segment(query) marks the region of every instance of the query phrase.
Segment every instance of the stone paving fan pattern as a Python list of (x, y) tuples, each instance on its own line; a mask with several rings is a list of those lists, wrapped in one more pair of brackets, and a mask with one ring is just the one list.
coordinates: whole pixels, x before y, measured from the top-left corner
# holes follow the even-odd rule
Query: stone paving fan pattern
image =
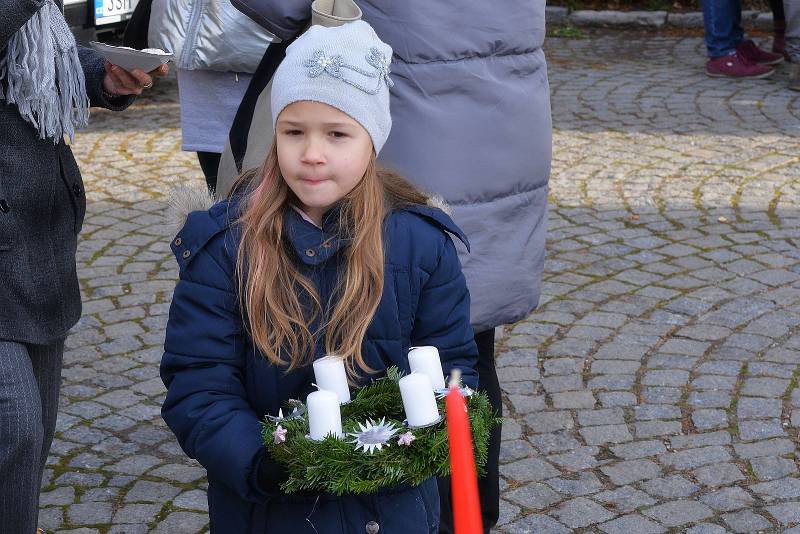
[[(699, 38), (669, 38), (599, 33), (586, 40), (548, 40), (554, 125), (554, 150), (549, 237), (542, 307), (527, 320), (506, 328), (497, 353), (507, 417), (502, 452), (502, 519), (497, 531), (512, 533), (800, 532), (800, 477), (797, 454), (800, 419), (800, 100), (778, 80), (729, 83), (704, 77), (702, 44)], [(85, 176), (89, 207), (79, 252), (79, 270), (85, 301), (84, 315), (67, 342), (58, 431), (43, 484), (41, 523), (51, 531), (88, 533), (207, 532), (204, 470), (184, 455), (158, 415), (165, 391), (157, 374), (169, 302), (178, 270), (167, 245), (174, 231), (164, 220), (168, 190), (176, 183), (203, 183), (194, 155), (181, 152), (175, 82), (168, 81), (123, 115), (95, 111), (91, 128), (81, 133), (74, 148)]]

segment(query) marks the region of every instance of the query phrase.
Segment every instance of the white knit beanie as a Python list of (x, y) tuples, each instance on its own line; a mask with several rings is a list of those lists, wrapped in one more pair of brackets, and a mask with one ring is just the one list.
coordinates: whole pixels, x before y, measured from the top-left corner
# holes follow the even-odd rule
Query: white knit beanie
[(359, 20), (336, 27), (313, 26), (287, 48), (286, 56), (276, 71), (272, 80), (271, 107), (274, 127), (281, 112), (286, 106), (298, 101), (313, 101), (327, 104), (340, 110), (360, 123), (371, 136), (376, 154), (380, 152), (390, 132), (392, 123), (389, 102), (389, 89), (393, 84), (389, 77), (392, 48), (379, 39), (373, 29), (368, 23)]

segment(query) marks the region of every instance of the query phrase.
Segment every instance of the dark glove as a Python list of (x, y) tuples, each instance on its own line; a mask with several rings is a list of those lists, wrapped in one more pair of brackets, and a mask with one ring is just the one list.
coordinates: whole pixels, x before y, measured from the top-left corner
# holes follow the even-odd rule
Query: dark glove
[(255, 471), (256, 475), (256, 486), (258, 490), (266, 494), (280, 493), (280, 485), (288, 479), (288, 472), (283, 466), (279, 464), (265, 451), (258, 461)]

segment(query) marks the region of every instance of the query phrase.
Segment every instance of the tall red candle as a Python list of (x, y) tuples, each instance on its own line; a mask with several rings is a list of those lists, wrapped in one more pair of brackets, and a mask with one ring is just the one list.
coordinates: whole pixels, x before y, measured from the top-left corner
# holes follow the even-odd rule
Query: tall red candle
[(472, 437), (465, 400), (458, 388), (451, 383), (446, 400), (447, 419), (451, 468), (451, 497), (455, 534), (482, 534), (483, 530), (477, 482), (477, 476), (472, 444)]

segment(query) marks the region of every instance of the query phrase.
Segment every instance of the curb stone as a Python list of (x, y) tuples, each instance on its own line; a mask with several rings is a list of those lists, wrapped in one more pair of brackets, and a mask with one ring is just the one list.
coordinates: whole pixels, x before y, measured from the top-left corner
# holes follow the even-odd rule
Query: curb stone
[(672, 27), (685, 28), (703, 28), (703, 16), (702, 12), (690, 12), (688, 13), (669, 13), (667, 17), (667, 25)]
[(601, 11), (585, 10), (573, 11), (569, 16), (569, 21), (577, 26), (591, 26), (598, 25), (621, 26), (648, 27), (658, 28), (662, 27), (666, 24), (667, 16), (667, 11), (628, 11), (628, 12), (605, 10)]
[[(548, 25), (552, 24), (561, 25), (569, 23), (578, 26), (588, 27), (593, 26), (655, 28), (669, 27), (682, 28), (703, 28), (703, 17), (702, 12), (670, 13), (663, 11), (623, 11), (601, 10), (577, 10), (570, 13), (567, 7), (553, 6), (546, 6), (546, 21)], [(768, 12), (761, 12), (752, 10), (742, 11), (742, 23), (745, 28), (751, 29), (772, 30), (772, 14)]]

